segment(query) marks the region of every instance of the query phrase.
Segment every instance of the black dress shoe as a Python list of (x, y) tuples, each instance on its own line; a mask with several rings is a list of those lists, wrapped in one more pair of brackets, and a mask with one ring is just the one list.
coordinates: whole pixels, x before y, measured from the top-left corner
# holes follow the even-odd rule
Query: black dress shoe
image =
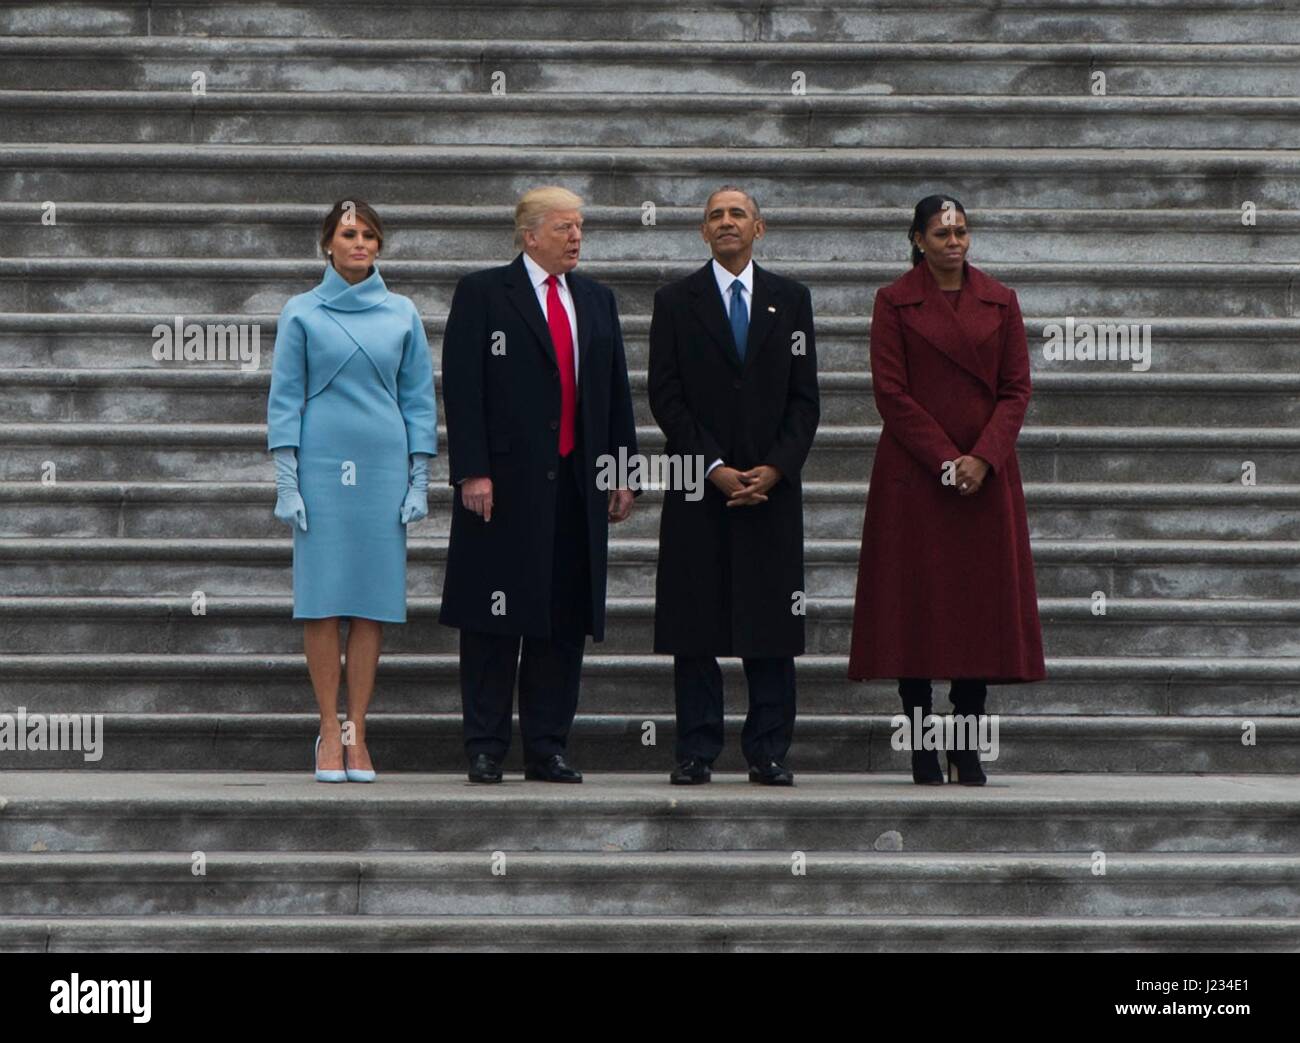
[(481, 783), (499, 783), (503, 780), (499, 761), (486, 754), (479, 754), (472, 758), (468, 772), (468, 778), (470, 782)]
[(711, 779), (711, 769), (709, 764), (700, 758), (696, 757), (680, 762), (670, 775), (670, 783), (678, 785), (688, 785), (709, 783)]
[(543, 761), (526, 765), (525, 776), (526, 780), (566, 783), (581, 783), (583, 779), (582, 773), (568, 765), (561, 754), (555, 754)]
[(749, 780), (755, 783), (778, 786), (792, 786), (794, 782), (793, 774), (783, 765), (778, 761), (772, 760), (760, 765), (751, 765), (749, 769)]

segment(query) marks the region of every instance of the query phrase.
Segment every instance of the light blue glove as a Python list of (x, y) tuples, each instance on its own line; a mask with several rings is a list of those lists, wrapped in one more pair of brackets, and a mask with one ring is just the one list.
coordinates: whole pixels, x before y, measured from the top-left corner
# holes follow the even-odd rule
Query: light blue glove
[(305, 533), (307, 528), (305, 505), (299, 492), (298, 484), (296, 450), (292, 447), (280, 447), (272, 450), (276, 471), (277, 500), (274, 510), (274, 516), (292, 527), (295, 523)]
[(413, 453), (410, 457), (410, 483), (400, 511), (400, 520), (403, 525), (426, 518), (428, 513), (427, 495), (429, 453)]

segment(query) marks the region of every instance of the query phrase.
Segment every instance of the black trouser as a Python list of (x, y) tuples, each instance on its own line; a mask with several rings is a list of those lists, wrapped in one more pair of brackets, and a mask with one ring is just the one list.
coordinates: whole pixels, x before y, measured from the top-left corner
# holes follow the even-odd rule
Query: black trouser
[(465, 748), (468, 759), (482, 753), (503, 760), (511, 742), (511, 712), (516, 675), (518, 671), (520, 732), (526, 763), (535, 763), (565, 751), (578, 700), (580, 675), (587, 635), (591, 629), (591, 589), (586, 510), (579, 486), (581, 453), (576, 449), (558, 463), (551, 599), (552, 636), (548, 639), (460, 630), (460, 672)]
[[(748, 687), (749, 706), (741, 737), (743, 755), (750, 765), (766, 764), (770, 760), (785, 761), (792, 740), (796, 703), (794, 661), (792, 657), (746, 658), (742, 659)], [(722, 673), (714, 656), (674, 656), (674, 676), (677, 731), (675, 750), (678, 762), (697, 757), (711, 764), (723, 747), (724, 702)]]

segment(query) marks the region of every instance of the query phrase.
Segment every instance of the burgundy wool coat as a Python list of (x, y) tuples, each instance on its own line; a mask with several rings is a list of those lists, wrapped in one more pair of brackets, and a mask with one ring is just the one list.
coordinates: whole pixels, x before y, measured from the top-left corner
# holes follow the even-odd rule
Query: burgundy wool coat
[[(1045, 676), (1035, 579), (1021, 479), (1015, 446), (1031, 393), (1026, 335), (1016, 292), (967, 263), (956, 310), (946, 300), (924, 261), (876, 294), (869, 339), (874, 396), (883, 424), (871, 474), (859, 563), (848, 675), (856, 681), (877, 678), (980, 678), (992, 683), (1032, 682)], [(982, 457), (991, 467), (978, 493), (962, 497), (954, 484), (943, 484), (944, 463), (966, 454)]]

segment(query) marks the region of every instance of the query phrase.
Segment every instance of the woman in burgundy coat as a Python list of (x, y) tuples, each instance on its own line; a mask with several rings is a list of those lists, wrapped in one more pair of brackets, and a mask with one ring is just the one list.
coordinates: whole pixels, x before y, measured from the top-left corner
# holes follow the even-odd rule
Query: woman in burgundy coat
[[(1045, 676), (1035, 580), (1019, 466), (1014, 448), (1031, 393), (1026, 336), (1016, 293), (965, 261), (969, 240), (963, 207), (952, 197), (928, 196), (917, 205), (910, 233), (913, 269), (876, 293), (869, 339), (874, 396), (883, 425), (871, 475), (859, 566), (849, 667), (850, 679), (897, 678), (905, 714), (931, 714), (931, 678), (951, 679), (950, 698), (957, 714), (984, 715), (987, 684), (1035, 681)], [(949, 781), (984, 784), (978, 749), (948, 750)], [(912, 747), (913, 781), (938, 785), (944, 781), (936, 752)]]

